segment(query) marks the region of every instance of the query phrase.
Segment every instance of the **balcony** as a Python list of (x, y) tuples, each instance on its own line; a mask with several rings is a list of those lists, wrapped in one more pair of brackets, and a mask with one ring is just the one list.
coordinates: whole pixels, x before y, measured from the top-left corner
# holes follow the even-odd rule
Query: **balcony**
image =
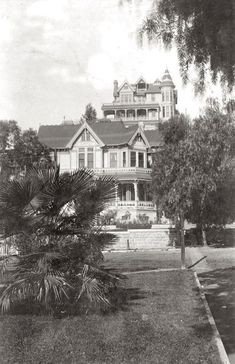
[[(109, 175), (113, 176), (118, 177), (119, 180), (126, 180), (137, 179), (150, 181), (151, 179), (151, 174), (152, 170), (151, 168), (131, 167), (124, 167), (122, 168), (94, 168), (92, 169), (95, 174), (100, 175)], [(67, 169), (62, 168), (60, 169), (61, 173), (65, 173), (65, 172), (69, 173), (73, 170), (66, 168)]]
[(157, 102), (149, 102), (142, 100), (144, 101), (133, 101), (129, 103), (119, 102), (118, 101), (110, 103), (103, 103), (101, 109), (104, 110), (109, 110), (113, 108), (115, 109), (119, 109), (120, 107), (129, 108), (133, 107), (135, 108), (139, 106), (148, 108), (150, 107), (157, 108), (159, 107), (159, 103)]

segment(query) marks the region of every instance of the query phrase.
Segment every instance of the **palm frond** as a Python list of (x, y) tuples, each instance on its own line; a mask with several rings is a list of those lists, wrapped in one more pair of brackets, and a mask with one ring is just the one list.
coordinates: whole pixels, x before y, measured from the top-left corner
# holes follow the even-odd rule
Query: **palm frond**
[(68, 299), (69, 297), (67, 291), (68, 291), (74, 288), (69, 284), (65, 278), (61, 276), (58, 272), (52, 273), (38, 273), (36, 272), (32, 273), (31, 271), (21, 275), (22, 278), (17, 280), (4, 289), (1, 295), (0, 300), (0, 305), (2, 312), (9, 311), (14, 303), (22, 301), (26, 299), (31, 299), (40, 303), (44, 305), (48, 309), (52, 301), (59, 303), (63, 301), (63, 299)]
[(90, 266), (89, 266), (85, 264), (82, 273), (80, 277), (82, 281), (82, 285), (81, 289), (76, 298), (77, 301), (85, 294), (89, 300), (89, 301), (97, 303), (101, 303), (107, 306), (111, 304), (107, 297), (107, 286), (92, 274), (90, 270)]

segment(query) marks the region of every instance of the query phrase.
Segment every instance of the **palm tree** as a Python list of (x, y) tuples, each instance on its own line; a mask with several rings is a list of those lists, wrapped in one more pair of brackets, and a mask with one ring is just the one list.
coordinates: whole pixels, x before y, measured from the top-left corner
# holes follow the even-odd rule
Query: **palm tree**
[[(32, 169), (22, 178), (3, 182), (0, 187), (0, 218), (3, 237), (13, 242), (18, 255), (3, 257), (2, 262), (2, 272), (8, 271), (10, 275), (9, 284), (2, 290), (0, 298), (0, 305), (3, 311), (7, 311), (13, 307), (19, 302), (30, 302), (31, 306), (36, 304), (45, 312), (55, 312), (58, 306), (63, 308), (68, 306), (77, 307), (82, 297), (88, 296), (89, 300), (109, 305), (108, 295), (111, 288), (116, 285), (120, 277), (111, 273), (100, 267), (102, 259), (102, 248), (113, 240), (114, 235), (102, 233), (101, 229), (96, 227), (97, 215), (104, 210), (109, 202), (115, 195), (116, 181), (111, 177), (104, 176), (97, 178), (90, 170), (82, 169), (72, 173), (60, 174), (59, 168), (55, 169), (43, 170)], [(11, 268), (10, 273), (7, 268), (10, 264)]]

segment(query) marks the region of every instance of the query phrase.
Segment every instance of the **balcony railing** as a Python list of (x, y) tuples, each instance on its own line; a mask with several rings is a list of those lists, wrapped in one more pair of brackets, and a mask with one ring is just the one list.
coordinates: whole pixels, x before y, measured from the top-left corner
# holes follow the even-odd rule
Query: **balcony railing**
[[(125, 167), (121, 168), (93, 168), (94, 173), (100, 175), (100, 174), (105, 175), (119, 175), (121, 176), (125, 174), (131, 174), (129, 175), (140, 174), (145, 174), (150, 175), (152, 171), (152, 169), (151, 168), (131, 167)], [(70, 172), (76, 169), (60, 168), (61, 173)]]
[(121, 168), (96, 168), (92, 170), (97, 174), (109, 174), (114, 175), (129, 174), (144, 173), (151, 174), (151, 168), (132, 167), (125, 167)]
[(146, 107), (152, 106), (157, 107), (159, 107), (159, 103), (158, 102), (144, 101), (140, 101), (136, 100), (136, 101), (127, 102), (123, 102), (117, 101), (110, 103), (106, 103), (102, 104), (102, 109), (106, 108), (115, 107), (119, 108), (122, 107), (127, 107), (134, 106), (136, 107), (138, 105)]
[[(135, 121), (146, 121), (144, 120), (149, 121), (155, 121), (153, 122), (159, 121), (159, 120), (158, 116), (147, 116), (143, 115), (144, 116), (130, 116), (124, 117), (126, 116), (115, 117), (110, 120), (116, 121), (120, 121), (120, 120), (128, 122)], [(109, 118), (108, 115), (107, 118)]]
[(109, 204), (112, 206), (121, 209), (126, 209), (131, 208), (147, 210), (152, 210), (154, 209), (154, 205), (153, 202), (149, 201), (122, 201), (118, 200), (120, 201), (114, 201)]

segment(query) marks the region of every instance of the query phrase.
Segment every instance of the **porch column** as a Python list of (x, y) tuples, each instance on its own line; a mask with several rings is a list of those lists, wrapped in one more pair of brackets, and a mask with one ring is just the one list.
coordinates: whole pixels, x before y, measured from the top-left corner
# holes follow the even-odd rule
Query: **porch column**
[(138, 194), (138, 182), (135, 182), (133, 183), (134, 187), (135, 201), (135, 205), (137, 209), (138, 206), (138, 199), (139, 201)]
[(118, 199), (119, 201), (118, 194), (118, 185), (116, 185), (115, 188), (115, 207), (118, 207)]
[(147, 196), (146, 189), (148, 188), (147, 183), (144, 183), (144, 201), (147, 201)]

